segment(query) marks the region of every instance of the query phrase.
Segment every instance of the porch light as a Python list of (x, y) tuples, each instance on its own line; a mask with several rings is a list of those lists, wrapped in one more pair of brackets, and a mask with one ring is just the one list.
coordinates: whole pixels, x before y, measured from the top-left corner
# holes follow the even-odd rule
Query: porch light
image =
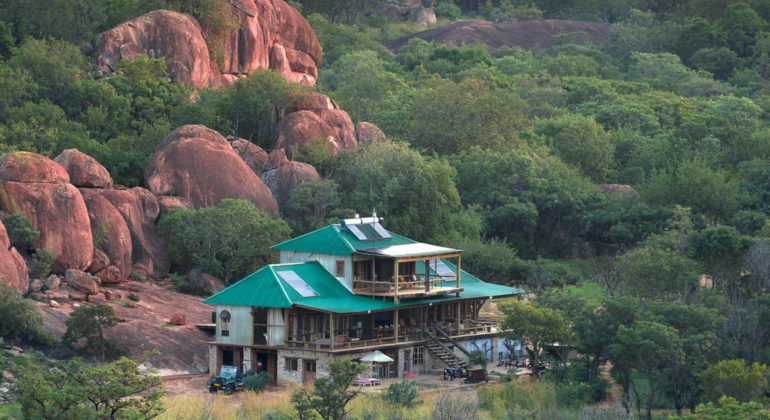
[(367, 313), (370, 314), (371, 314), (371, 310), (368, 310)]

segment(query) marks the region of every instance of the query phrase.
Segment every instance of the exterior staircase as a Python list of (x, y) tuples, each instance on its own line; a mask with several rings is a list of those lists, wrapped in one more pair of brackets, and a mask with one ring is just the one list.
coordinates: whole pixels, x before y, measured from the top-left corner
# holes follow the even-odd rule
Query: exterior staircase
[[(442, 361), (447, 367), (454, 368), (467, 368), (467, 362), (456, 355), (452, 348), (457, 348), (467, 355), (469, 353), (455, 341), (444, 331), (438, 325), (433, 325), (433, 328), (438, 335), (434, 335), (428, 328), (422, 330), (429, 339), (425, 346), (429, 352)], [(441, 335), (443, 340), (436, 336)]]

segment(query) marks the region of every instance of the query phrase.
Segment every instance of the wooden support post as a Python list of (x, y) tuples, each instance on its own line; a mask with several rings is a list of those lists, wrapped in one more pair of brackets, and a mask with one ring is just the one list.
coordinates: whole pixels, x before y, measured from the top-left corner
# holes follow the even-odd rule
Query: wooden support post
[(375, 291), (375, 259), (376, 258), (372, 257), (371, 262), (371, 291), (373, 295)]
[(430, 292), (430, 274), (429, 261), (431, 260), (425, 260), (425, 292), (428, 293)]
[(335, 337), (334, 320), (334, 314), (330, 312), (329, 316), (330, 334), (330, 350), (334, 350)]
[(399, 310), (397, 307), (394, 312), (394, 318), (393, 316), (394, 322), (394, 333), (395, 343), (398, 343), (399, 320)]
[(461, 329), (461, 323), (460, 319), (461, 315), (461, 302), (458, 301), (456, 305), (456, 329), (459, 336)]
[[(461, 286), (461, 257), (459, 254), (457, 258), (456, 277), (456, 287), (459, 289)], [(456, 296), (460, 297), (460, 292), (458, 291), (456, 295)]]
[(394, 259), (394, 266), (393, 270), (394, 274), (394, 301), (395, 303), (399, 303), (398, 291), (399, 291), (399, 284), (398, 282), (399, 272), (398, 268), (399, 264), (399, 260), (398, 259)]
[(289, 321), (290, 323), (289, 316), (289, 308), (287, 308), (283, 309), (284, 330), (284, 334), (283, 343), (280, 344), (285, 346), (288, 342), (289, 338)]

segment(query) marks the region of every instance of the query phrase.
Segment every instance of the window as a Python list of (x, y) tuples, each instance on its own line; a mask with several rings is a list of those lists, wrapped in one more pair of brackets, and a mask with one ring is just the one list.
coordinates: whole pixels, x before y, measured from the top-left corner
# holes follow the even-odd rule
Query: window
[(285, 358), (285, 370), (290, 371), (297, 371), (298, 369), (298, 359), (296, 358)]
[(225, 310), (223, 310), (220, 314), (220, 324), (221, 336), (229, 336), (230, 322), (231, 315), (229, 311)]
[(336, 277), (344, 277), (345, 275), (345, 261), (336, 260)]
[(424, 363), (424, 347), (420, 346), (418, 347), (414, 347), (413, 353), (412, 356), (412, 364), (419, 365), (425, 364)]

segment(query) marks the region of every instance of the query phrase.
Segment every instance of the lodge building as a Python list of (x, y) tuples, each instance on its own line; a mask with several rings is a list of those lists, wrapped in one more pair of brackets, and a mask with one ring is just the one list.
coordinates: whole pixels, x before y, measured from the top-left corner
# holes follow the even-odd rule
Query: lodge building
[(280, 254), (281, 263), (266, 266), (203, 301), (216, 306), (216, 325), (215, 340), (209, 343), (209, 372), (218, 372), (221, 365), (235, 365), (243, 372), (265, 370), (278, 382), (307, 382), (327, 373), (330, 361), (342, 359), (357, 359), (376, 348), (391, 357), (395, 362), (380, 365), (376, 373), (381, 377), (402, 377), (405, 372), (423, 373), (467, 365), (470, 350), (483, 350), (491, 362), (506, 351), (497, 337), (497, 321), (478, 317), (485, 300), (520, 295), (524, 290), (484, 282), (461, 269), (461, 250), (420, 243), (385, 230), (376, 214), (371, 217), (348, 219), (273, 246)]

